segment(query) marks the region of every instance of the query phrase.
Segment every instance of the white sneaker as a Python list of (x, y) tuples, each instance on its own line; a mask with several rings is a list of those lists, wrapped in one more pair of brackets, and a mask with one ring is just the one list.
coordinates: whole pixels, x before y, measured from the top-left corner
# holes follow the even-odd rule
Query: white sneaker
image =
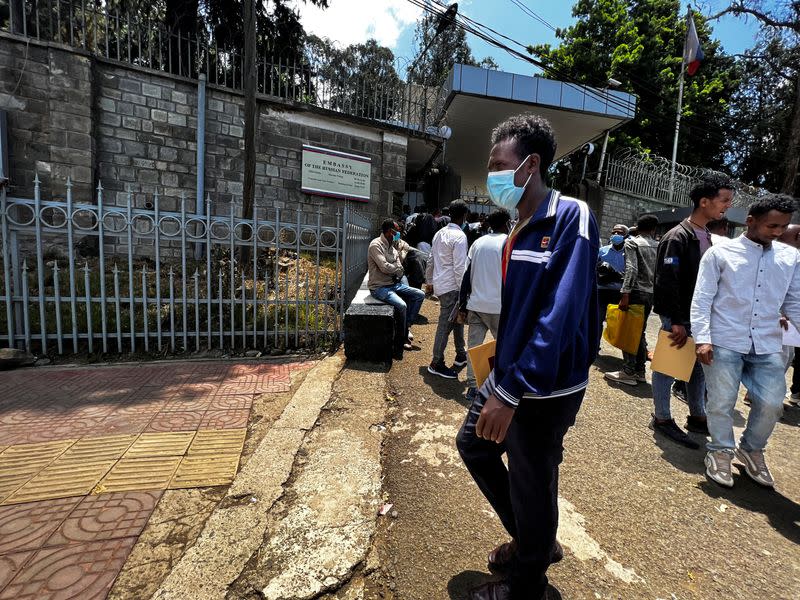
[(716, 451), (709, 451), (706, 455), (704, 462), (706, 467), (706, 475), (712, 480), (720, 485), (730, 488), (733, 487), (733, 482), (731, 470), (731, 464), (733, 456), (732, 452), (721, 450)]
[(627, 374), (622, 371), (615, 371), (613, 372), (608, 372), (604, 374), (604, 378), (610, 381), (627, 385), (631, 386), (635, 386), (639, 383), (636, 377)]
[(765, 487), (774, 488), (774, 481), (768, 468), (765, 461), (764, 452), (760, 450), (747, 451), (740, 448), (735, 449), (735, 457), (744, 465), (746, 473), (757, 483)]

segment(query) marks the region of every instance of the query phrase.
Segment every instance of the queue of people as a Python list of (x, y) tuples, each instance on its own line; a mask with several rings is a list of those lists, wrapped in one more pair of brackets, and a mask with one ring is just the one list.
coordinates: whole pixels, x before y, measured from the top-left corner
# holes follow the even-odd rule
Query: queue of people
[[(556, 142), (550, 123), (534, 114), (511, 117), (492, 132), (486, 188), (497, 209), (483, 220), (471, 214), (461, 200), (450, 203), (445, 215), (436, 211), (408, 215), (401, 224), (389, 218), (369, 250), (371, 294), (393, 305), (405, 325), (404, 347), (413, 348), (411, 327), (425, 296), (439, 299), (439, 317), (428, 374), (454, 380), (465, 365), (469, 406), (455, 444), (471, 476), (498, 516), (510, 538), (487, 554), (488, 567), (503, 578), (472, 589), (470, 600), (541, 599), (561, 598), (545, 574), (564, 554), (556, 541), (558, 477), (564, 438), (579, 412), (600, 345), (600, 335), (608, 304), (616, 304), (621, 312), (642, 304), (645, 318), (655, 311), (673, 346), (682, 347), (693, 334), (697, 356), (684, 392), (690, 410), (684, 430), (672, 419), (671, 404), (672, 377), (652, 372), (653, 413), (650, 427), (658, 434), (693, 449), (701, 446), (689, 433), (707, 436), (706, 473), (712, 481), (731, 487), (731, 460), (741, 461), (747, 474), (762, 486), (774, 486), (763, 452), (782, 410), (787, 366), (793, 359), (781, 348), (782, 324), (800, 322), (800, 231), (789, 229), (793, 200), (771, 195), (750, 207), (744, 234), (730, 240), (725, 215), (735, 191), (730, 180), (716, 174), (705, 178), (691, 190), (693, 212), (658, 239), (659, 219), (643, 214), (632, 229), (622, 224), (613, 226), (608, 245), (601, 247), (596, 220), (586, 204), (548, 187), (545, 175), (555, 156)], [(632, 387), (647, 383), (645, 363), (650, 359), (644, 330), (636, 352), (624, 352), (622, 369), (604, 374), (608, 381)], [(464, 325), (468, 325), (469, 348), (482, 344), (489, 331), (496, 341), (492, 370), (479, 387), (467, 353)], [(737, 444), (733, 435), (733, 412), (740, 384), (746, 386), (752, 406), (744, 433)], [(424, 291), (406, 282), (404, 263), (415, 251), (425, 259)], [(456, 353), (451, 367), (444, 360), (451, 333)], [(800, 374), (790, 390), (800, 401)]]

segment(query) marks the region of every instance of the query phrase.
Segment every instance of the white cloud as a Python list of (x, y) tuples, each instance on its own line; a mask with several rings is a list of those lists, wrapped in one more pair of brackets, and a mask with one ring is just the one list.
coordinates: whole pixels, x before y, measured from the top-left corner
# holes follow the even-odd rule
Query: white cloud
[(324, 10), (303, 2), (296, 3), (305, 30), (320, 37), (326, 37), (344, 46), (356, 43), (361, 43), (373, 37), (380, 44), (394, 49), (402, 32), (408, 27), (413, 26), (423, 10), (405, 0), (330, 0), (330, 7)]

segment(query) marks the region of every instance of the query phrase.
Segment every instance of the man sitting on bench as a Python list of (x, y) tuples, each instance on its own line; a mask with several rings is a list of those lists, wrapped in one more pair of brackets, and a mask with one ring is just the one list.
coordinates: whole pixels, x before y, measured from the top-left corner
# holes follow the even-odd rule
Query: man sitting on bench
[[(402, 282), (404, 272), (399, 254), (395, 247), (395, 243), (400, 240), (399, 225), (391, 219), (385, 219), (381, 227), (382, 234), (370, 243), (368, 253), (369, 288), (371, 295), (377, 299), (393, 306), (395, 310), (395, 318), (405, 325), (403, 329), (407, 338), (402, 341), (402, 349), (409, 350), (413, 349), (410, 342), (413, 338), (410, 331), (410, 326), (417, 317), (426, 294), (419, 289), (414, 288)], [(402, 355), (398, 342), (397, 352)]]

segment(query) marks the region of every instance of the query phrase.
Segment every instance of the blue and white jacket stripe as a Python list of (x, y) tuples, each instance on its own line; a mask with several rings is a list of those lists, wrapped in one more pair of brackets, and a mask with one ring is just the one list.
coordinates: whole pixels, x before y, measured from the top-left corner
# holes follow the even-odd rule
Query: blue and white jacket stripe
[(502, 296), (502, 309), (498, 333), (494, 369), (480, 390), (485, 397), (493, 393), (506, 404), (516, 407), (522, 399), (542, 399), (563, 397), (587, 387), (589, 368), (596, 357), (600, 332), (597, 300), (596, 263), (599, 247), (599, 235), (595, 219), (586, 202), (563, 196), (555, 190), (538, 209), (527, 225), (518, 233), (508, 264)]

